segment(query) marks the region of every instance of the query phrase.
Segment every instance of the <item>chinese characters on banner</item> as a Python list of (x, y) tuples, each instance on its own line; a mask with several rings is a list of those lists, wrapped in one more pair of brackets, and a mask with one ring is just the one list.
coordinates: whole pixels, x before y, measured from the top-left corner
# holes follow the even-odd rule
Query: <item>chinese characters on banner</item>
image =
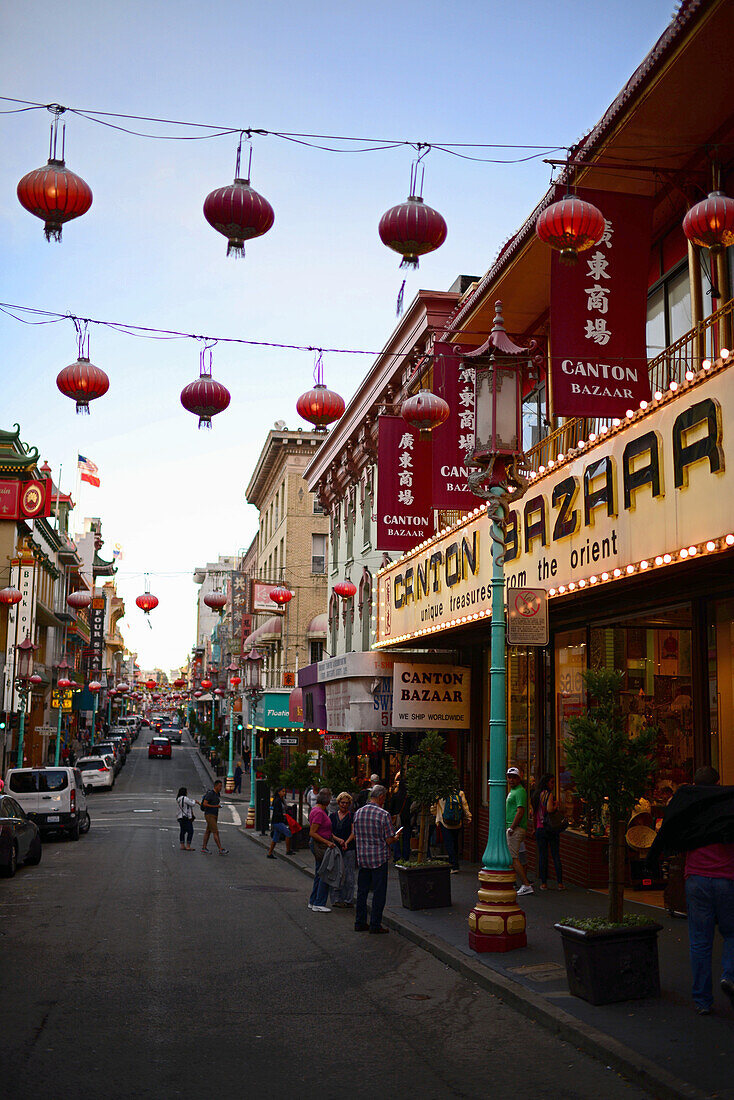
[(13, 559), (11, 563), (9, 583), (18, 588), (22, 594), (22, 602), (7, 609), (7, 638), (4, 676), (5, 680), (3, 705), (5, 710), (14, 711), (20, 709), (20, 697), (15, 689), (14, 678), (17, 657), (15, 648), (28, 637), (33, 641), (35, 635), (36, 607), (35, 562), (31, 559)]
[(465, 511), (473, 509), (477, 503), (477, 499), (467, 486), (467, 457), (474, 450), (475, 402), (474, 369), (465, 365), (455, 346), (437, 342), (434, 346), (433, 391), (448, 403), (450, 411), (448, 419), (432, 431), (432, 504), (435, 509)]
[(605, 233), (599, 245), (581, 253), (575, 266), (562, 265), (556, 252), (551, 258), (551, 355), (554, 414), (561, 416), (623, 418), (628, 409), (638, 409), (640, 401), (650, 399), (646, 341), (647, 267), (639, 258), (648, 254), (651, 232), (652, 200), (648, 197), (579, 188), (577, 197), (598, 207), (606, 221)]
[(404, 552), (435, 533), (434, 510), (431, 481), (431, 442), (420, 440), (418, 430), (412, 428), (400, 417), (383, 415), (379, 419), (377, 517), (377, 548), (381, 550)]
[(90, 670), (101, 671), (103, 663), (104, 643), (105, 597), (94, 596), (92, 600), (89, 613), (90, 623), (90, 643), (86, 652), (89, 660), (88, 666)]

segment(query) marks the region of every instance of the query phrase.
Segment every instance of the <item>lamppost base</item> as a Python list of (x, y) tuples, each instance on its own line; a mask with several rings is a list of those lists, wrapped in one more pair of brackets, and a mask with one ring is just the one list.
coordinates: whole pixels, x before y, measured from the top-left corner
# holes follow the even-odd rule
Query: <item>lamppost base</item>
[(245, 829), (255, 829), (255, 810), (254, 805), (250, 805), (248, 808), (245, 825)]
[(517, 904), (514, 870), (493, 871), (483, 868), (479, 873), (478, 901), (469, 915), (469, 946), (478, 953), (497, 952), (507, 952), (527, 945), (525, 913)]
[(235, 787), (234, 777), (228, 775), (225, 782), (225, 793), (230, 794), (234, 793), (234, 785)]

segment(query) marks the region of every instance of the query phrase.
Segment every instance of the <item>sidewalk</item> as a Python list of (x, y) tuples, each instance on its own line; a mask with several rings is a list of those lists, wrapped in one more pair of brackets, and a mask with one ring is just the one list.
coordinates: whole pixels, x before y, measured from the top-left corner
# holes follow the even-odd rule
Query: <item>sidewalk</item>
[[(627, 903), (628, 911), (651, 915), (664, 926), (658, 937), (662, 998), (593, 1006), (569, 994), (560, 937), (553, 926), (560, 918), (578, 915), (606, 915), (607, 896), (572, 886), (562, 893), (552, 888), (519, 899), (527, 918), (528, 947), (504, 954), (477, 954), (469, 948), (467, 916), (476, 899), (478, 865), (464, 865), (460, 874), (451, 876), (452, 908), (412, 912), (402, 908), (396, 872), (391, 870), (383, 923), (557, 1034), (639, 1084), (657, 1097), (734, 1098), (733, 1046), (734, 1042), (734, 1011), (718, 987), (722, 941), (717, 937), (714, 954), (715, 1013), (709, 1017), (697, 1017), (691, 1003), (687, 927), (684, 919), (670, 918), (665, 911), (639, 903)], [(287, 858), (279, 844), (278, 855), (307, 875), (313, 875), (313, 857), (302, 850)], [(244, 829), (240, 830), (255, 843), (267, 848), (270, 837)], [(325, 919), (352, 922), (354, 912), (335, 910)]]

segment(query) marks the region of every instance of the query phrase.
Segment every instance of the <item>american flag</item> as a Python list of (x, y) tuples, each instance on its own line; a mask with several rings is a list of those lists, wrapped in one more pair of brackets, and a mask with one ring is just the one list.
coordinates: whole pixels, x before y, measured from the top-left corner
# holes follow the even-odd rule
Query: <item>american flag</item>
[(93, 486), (100, 487), (100, 480), (98, 476), (98, 467), (92, 462), (83, 456), (78, 454), (78, 468), (81, 473), (81, 480), (87, 482)]

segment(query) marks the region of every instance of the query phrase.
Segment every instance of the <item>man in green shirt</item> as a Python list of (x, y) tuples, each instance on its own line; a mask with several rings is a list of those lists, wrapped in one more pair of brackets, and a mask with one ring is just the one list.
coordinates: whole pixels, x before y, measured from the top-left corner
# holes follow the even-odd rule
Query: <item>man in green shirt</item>
[(520, 849), (525, 837), (528, 823), (527, 801), (527, 793), (521, 781), (521, 776), (517, 767), (510, 767), (507, 772), (507, 778), (510, 789), (506, 799), (506, 813), (507, 841), (514, 869), (521, 881), (521, 885), (517, 892), (518, 896), (534, 893), (533, 887), (530, 883), (519, 857)]

